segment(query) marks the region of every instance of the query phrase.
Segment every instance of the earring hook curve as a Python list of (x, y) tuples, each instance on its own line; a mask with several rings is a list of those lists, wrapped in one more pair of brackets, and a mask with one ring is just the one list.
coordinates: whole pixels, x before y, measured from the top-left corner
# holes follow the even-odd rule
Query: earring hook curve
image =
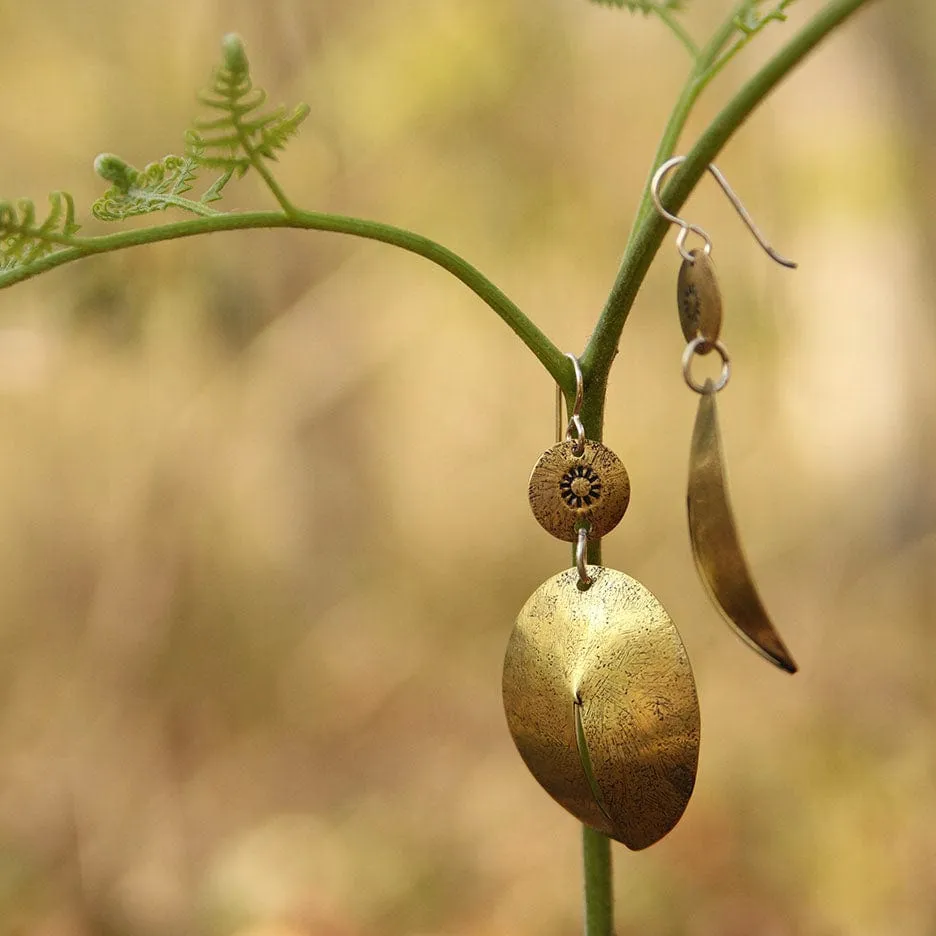
[[(692, 257), (684, 246), (689, 232), (694, 233), (703, 239), (705, 255), (711, 254), (712, 245), (711, 237), (700, 227), (689, 223), (666, 210), (661, 201), (660, 188), (667, 173), (676, 166), (686, 161), (687, 156), (675, 156), (660, 165), (651, 179), (650, 192), (655, 208), (663, 218), (678, 225), (681, 229), (676, 240), (678, 250), (685, 259), (692, 262)], [(785, 267), (793, 269), (797, 268), (797, 263), (782, 256), (771, 247), (756, 226), (740, 199), (728, 183), (726, 178), (714, 164), (710, 163), (707, 168), (724, 192), (749, 230), (766, 253), (776, 262)]]
[[(566, 440), (573, 442), (573, 453), (577, 458), (583, 454), (585, 443), (585, 431), (581, 416), (584, 394), (584, 379), (578, 358), (570, 353), (565, 353), (565, 357), (569, 359), (573, 365), (576, 381), (576, 390), (573, 407), (566, 432)], [(561, 413), (561, 393), (557, 397)]]

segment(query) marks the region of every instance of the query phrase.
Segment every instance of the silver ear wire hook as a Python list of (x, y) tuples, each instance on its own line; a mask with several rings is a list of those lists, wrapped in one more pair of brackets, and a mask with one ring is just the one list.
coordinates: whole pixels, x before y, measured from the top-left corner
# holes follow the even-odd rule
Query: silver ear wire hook
[[(651, 198), (658, 213), (667, 220), (678, 225), (681, 229), (676, 240), (677, 247), (681, 255), (691, 263), (692, 257), (685, 247), (685, 242), (690, 231), (703, 239), (705, 255), (710, 254), (712, 246), (711, 238), (702, 228), (689, 223), (669, 212), (663, 207), (660, 194), (660, 187), (665, 176), (674, 167), (686, 161), (687, 156), (675, 156), (663, 163), (655, 172), (652, 178), (650, 188)], [(797, 268), (797, 263), (779, 255), (767, 242), (755, 225), (750, 215), (723, 175), (713, 163), (707, 167), (735, 208), (744, 223), (767, 254), (780, 265), (790, 268)]]
[(573, 441), (573, 453), (577, 458), (583, 454), (585, 445), (585, 431), (581, 416), (584, 394), (584, 381), (580, 364), (576, 356), (570, 353), (564, 355), (573, 363), (576, 381), (576, 390), (573, 407), (565, 435), (566, 441)]

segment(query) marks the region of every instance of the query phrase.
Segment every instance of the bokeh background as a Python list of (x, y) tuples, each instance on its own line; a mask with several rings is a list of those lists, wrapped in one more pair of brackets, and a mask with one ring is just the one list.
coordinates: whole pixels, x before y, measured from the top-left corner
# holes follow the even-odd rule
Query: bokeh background
[[(534, 784), (513, 748), (500, 707), (501, 658), (516, 611), (541, 582), (568, 564), (568, 550), (537, 527), (525, 504), (528, 470), (553, 437), (553, 385), (537, 362), (479, 299), (426, 261), (383, 246), (312, 232), (245, 232), (155, 246), (81, 262), (0, 294), (0, 931), (28, 936), (307, 936), (558, 936), (580, 931), (579, 827)], [(696, 398), (683, 386), (674, 296), (678, 256), (669, 237), (631, 314), (611, 382), (606, 439), (628, 464), (634, 492), (630, 514), (606, 543), (605, 563), (638, 577), (660, 597), (678, 624), (694, 664), (704, 719), (698, 788), (682, 822), (660, 845), (637, 855), (615, 845), (618, 935), (927, 936), (936, 933), (936, 325), (932, 169), (936, 152), (936, 12), (928, 0), (872, 4), (796, 72), (730, 143), (719, 163), (778, 249), (801, 262), (794, 274), (769, 262), (707, 178), (684, 212), (714, 236), (735, 375), (719, 401), (735, 509), (760, 588), (802, 670), (792, 679), (753, 656), (721, 622), (696, 579), (683, 517), (686, 462)], [(20, 3), (0, 1), (0, 194), (9, 198), (72, 190), (88, 232), (100, 229), (87, 210), (103, 187), (91, 170), (95, 153), (113, 150), (139, 166), (179, 148), (226, 31), (245, 36), (255, 76), (278, 102), (309, 101), (313, 112), (277, 170), (297, 204), (395, 222), (439, 239), (482, 268), (564, 348), (580, 352), (610, 287), (660, 129), (689, 67), (683, 50), (659, 23), (575, 0), (394, 0), (153, 0)], [(821, 4), (801, 0), (707, 90), (682, 147), (768, 54)], [(228, 190), (230, 207), (269, 206), (269, 196), (251, 176)], [(729, 4), (699, 0), (685, 22), (701, 38)]]

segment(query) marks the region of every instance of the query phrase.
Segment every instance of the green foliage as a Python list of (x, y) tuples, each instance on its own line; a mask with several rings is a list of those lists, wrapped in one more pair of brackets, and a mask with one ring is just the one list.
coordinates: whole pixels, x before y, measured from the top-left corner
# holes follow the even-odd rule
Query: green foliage
[(766, 6), (764, 0), (745, 0), (736, 12), (733, 21), (736, 30), (741, 34), (714, 62), (710, 72), (712, 77), (771, 22), (785, 22), (787, 18), (786, 11), (796, 0), (779, 0), (771, 5), (767, 10), (762, 9)]
[[(224, 187), (236, 173), (239, 178), (252, 166), (259, 170), (282, 204), (281, 193), (262, 163), (262, 159), (276, 159), (276, 150), (282, 150), (309, 112), (308, 105), (301, 105), (289, 112), (282, 106), (266, 113), (258, 112), (266, 98), (265, 91), (253, 86), (243, 41), (233, 33), (222, 40), (223, 64), (214, 71), (211, 86), (198, 96), (204, 104), (223, 113), (220, 117), (196, 121), (194, 127), (186, 133), (186, 150), (183, 156), (169, 155), (139, 170), (114, 154), (100, 154), (95, 161), (95, 171), (112, 185), (92, 206), (94, 216), (107, 222), (174, 208), (200, 215), (218, 214), (209, 204), (221, 199)], [(194, 187), (201, 169), (220, 170), (221, 174), (197, 200), (186, 196)]]
[(735, 17), (735, 23), (738, 29), (747, 36), (753, 35), (772, 21), (784, 22), (787, 17), (785, 12), (796, 0), (781, 0), (771, 9), (766, 12), (762, 12), (763, 0), (753, 0), (745, 4)]
[(241, 176), (252, 166), (261, 169), (263, 159), (276, 160), (276, 150), (282, 150), (290, 138), (297, 133), (300, 125), (310, 111), (308, 105), (302, 103), (289, 112), (283, 105), (264, 113), (261, 109), (266, 100), (266, 92), (253, 86), (249, 71), (249, 65), (241, 37), (231, 34), (223, 40), (224, 63), (214, 71), (211, 85), (199, 94), (199, 100), (208, 107), (221, 112), (221, 116), (209, 119), (198, 119), (186, 136), (189, 154), (197, 164)]
[(72, 196), (66, 192), (55, 191), (49, 194), (51, 209), (45, 220), (37, 224), (34, 203), (28, 199), (18, 199), (15, 204), (7, 201), (0, 202), (0, 271), (6, 271), (29, 264), (57, 250), (70, 245), (72, 237), (81, 227), (75, 222), (75, 210)]
[(92, 214), (102, 220), (116, 220), (163, 210), (173, 206), (198, 214), (216, 213), (204, 203), (220, 199), (220, 187), (218, 181), (197, 202), (182, 196), (192, 188), (197, 175), (198, 165), (194, 157), (170, 155), (139, 170), (113, 154), (99, 154), (94, 163), (95, 172), (113, 185), (92, 206)]
[(664, 11), (678, 11), (683, 9), (685, 5), (685, 0), (660, 0), (656, 2), (652, 0), (591, 0), (600, 5), (627, 9), (630, 13), (639, 12), (647, 15)]

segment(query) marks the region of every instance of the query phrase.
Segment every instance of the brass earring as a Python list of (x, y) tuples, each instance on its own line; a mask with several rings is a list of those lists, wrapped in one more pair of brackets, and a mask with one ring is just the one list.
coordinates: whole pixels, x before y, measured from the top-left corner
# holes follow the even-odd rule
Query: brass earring
[(580, 821), (636, 850), (649, 846), (666, 834), (682, 816), (694, 786), (699, 753), (700, 715), (693, 674), (680, 636), (664, 607), (646, 587), (620, 571), (586, 564), (587, 541), (612, 530), (625, 513), (631, 492), (627, 472), (615, 454), (599, 442), (586, 439), (580, 415), (584, 379), (577, 359), (570, 355), (576, 374), (576, 397), (565, 438), (544, 453), (533, 468), (528, 493), (534, 516), (546, 530), (559, 539), (575, 542), (575, 566), (550, 578), (533, 593), (519, 613), (506, 650), (503, 674), (503, 698), (508, 725), (520, 755), (543, 788)]
[[(712, 600), (745, 641), (774, 664), (793, 674), (798, 668), (765, 610), (753, 581), (742, 550), (728, 494), (716, 406), (716, 394), (726, 386), (732, 369), (729, 354), (720, 339), (723, 305), (711, 257), (712, 242), (706, 232), (668, 212), (662, 205), (659, 188), (667, 172), (687, 158), (679, 155), (660, 165), (651, 182), (651, 193), (655, 207), (663, 217), (681, 227), (676, 243), (683, 260), (678, 276), (677, 293), (679, 320), (687, 345), (682, 358), (683, 377), (688, 386), (701, 396), (691, 443), (687, 501), (690, 538), (696, 566)], [(761, 246), (777, 263), (793, 269), (797, 264), (780, 256), (765, 241), (737, 196), (714, 164), (707, 166)], [(691, 364), (696, 354), (705, 355), (714, 350), (721, 357), (722, 367), (720, 377), (700, 384), (692, 377)], [(690, 231), (703, 239), (704, 248), (688, 251), (684, 244)]]

